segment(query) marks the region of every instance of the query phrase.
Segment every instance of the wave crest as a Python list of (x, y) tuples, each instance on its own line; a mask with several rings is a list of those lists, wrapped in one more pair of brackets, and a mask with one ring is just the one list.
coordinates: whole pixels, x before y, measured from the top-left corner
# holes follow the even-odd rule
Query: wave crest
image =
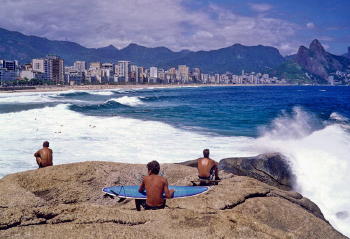
[(329, 118), (332, 120), (335, 120), (341, 122), (348, 122), (349, 120), (348, 118), (344, 116), (339, 113), (335, 112), (331, 113), (331, 114)]
[(105, 102), (106, 103), (113, 102), (117, 102), (117, 103), (129, 106), (133, 106), (132, 107), (144, 104), (141, 99), (141, 97), (133, 96), (134, 97), (124, 96), (123, 97), (115, 98), (110, 99)]

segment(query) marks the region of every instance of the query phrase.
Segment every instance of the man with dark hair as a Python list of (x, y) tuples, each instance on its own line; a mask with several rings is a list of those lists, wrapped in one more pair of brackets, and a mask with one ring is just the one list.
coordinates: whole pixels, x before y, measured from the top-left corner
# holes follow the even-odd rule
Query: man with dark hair
[(168, 183), (167, 179), (163, 177), (158, 175), (160, 168), (160, 164), (156, 161), (152, 161), (147, 164), (148, 176), (144, 176), (143, 181), (139, 188), (140, 194), (146, 190), (147, 194), (147, 200), (140, 199), (136, 199), (135, 202), (137, 211), (141, 211), (141, 206), (143, 206), (145, 210), (151, 210), (164, 209), (166, 201), (163, 197), (163, 192), (166, 198), (172, 198), (175, 190), (169, 190)]
[(52, 151), (49, 147), (49, 143), (48, 141), (44, 141), (43, 144), (43, 148), (37, 151), (34, 155), (35, 158), (36, 156), (36, 161), (40, 169), (41, 168), (49, 166), (52, 166), (53, 164), (52, 160), (53, 156), (52, 157), (53, 152)]
[(203, 158), (199, 158), (197, 162), (198, 171), (198, 175), (199, 179), (208, 180), (214, 180), (214, 176), (215, 176), (215, 180), (220, 180), (219, 176), (218, 175), (218, 163), (213, 160), (210, 158), (209, 157), (209, 149), (204, 149), (203, 152)]

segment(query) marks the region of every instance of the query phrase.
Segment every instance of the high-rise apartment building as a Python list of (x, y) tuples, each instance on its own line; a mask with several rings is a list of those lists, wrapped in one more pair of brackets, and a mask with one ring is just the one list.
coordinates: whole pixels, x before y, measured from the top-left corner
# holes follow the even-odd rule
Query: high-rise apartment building
[(74, 64), (74, 68), (79, 72), (84, 72), (86, 69), (86, 62), (84, 61), (75, 61)]
[(45, 73), (45, 69), (47, 69), (47, 61), (43, 58), (41, 59), (32, 59), (32, 68), (33, 72), (40, 73)]
[(158, 68), (156, 67), (150, 67), (150, 78), (157, 79), (158, 75)]
[(119, 72), (118, 77), (119, 78), (125, 82), (125, 83), (129, 82), (130, 65), (130, 62), (128, 61), (118, 61)]
[(46, 57), (46, 58), (48, 62), (48, 72), (47, 72), (49, 80), (54, 83), (57, 84), (63, 84), (64, 82), (64, 60), (59, 57), (54, 55), (50, 55)]
[(32, 62), (32, 69), (34, 73), (40, 73), (40, 78), (45, 81), (49, 81), (55, 84), (63, 84), (64, 82), (64, 63), (63, 59), (57, 56), (53, 55), (49, 55), (45, 58), (37, 59), (33, 59)]
[(188, 67), (185, 65), (179, 65), (178, 68), (178, 73), (177, 71), (178, 75), (177, 78), (183, 83), (187, 83), (189, 79), (189, 67)]
[(2, 85), (12, 81), (15, 81), (18, 76), (19, 76), (18, 63), (17, 61), (0, 60), (0, 84)]
[(201, 72), (200, 68), (193, 68), (192, 75), (192, 80), (197, 83), (201, 81)]
[(89, 70), (100, 70), (102, 66), (101, 62), (91, 62), (90, 65)]

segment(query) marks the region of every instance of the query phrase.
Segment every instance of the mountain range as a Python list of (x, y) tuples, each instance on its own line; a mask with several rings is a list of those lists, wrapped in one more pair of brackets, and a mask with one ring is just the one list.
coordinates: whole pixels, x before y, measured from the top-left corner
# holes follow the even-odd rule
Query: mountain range
[(107, 62), (115, 62), (119, 60), (128, 60), (138, 65), (148, 67), (152, 66), (165, 67), (176, 67), (181, 64), (185, 64), (191, 67), (199, 67), (204, 72), (214, 72), (223, 73), (228, 71), (240, 74), (243, 69), (247, 71), (265, 71), (279, 65), (285, 61), (283, 57), (276, 48), (264, 46), (245, 46), (237, 44), (222, 49), (207, 51), (199, 51), (195, 52), (186, 50), (175, 52), (165, 47), (160, 47), (150, 48), (138, 45), (133, 43), (122, 49), (118, 49), (111, 45), (103, 48), (86, 48), (74, 42), (49, 40), (48, 39), (34, 36), (28, 36), (18, 32), (10, 31), (0, 28), (0, 58), (9, 59), (16, 59), (23, 63), (31, 62), (31, 59), (43, 57), (49, 54), (54, 54), (58, 55), (64, 59), (66, 64), (70, 65), (77, 60), (84, 60), (88, 62), (98, 61)]
[(298, 54), (286, 57), (283, 57), (276, 48), (268, 46), (246, 46), (239, 44), (235, 44), (231, 46), (215, 50), (203, 51), (193, 51), (185, 50), (176, 52), (164, 47), (159, 47), (151, 48), (138, 45), (133, 43), (124, 48), (119, 49), (111, 45), (103, 48), (87, 48), (73, 42), (50, 40), (45, 38), (34, 36), (28, 36), (21, 33), (0, 28), (0, 59), (15, 59), (22, 63), (26, 63), (31, 62), (31, 59), (43, 57), (49, 54), (53, 54), (58, 55), (64, 59), (66, 65), (72, 65), (75, 60), (84, 60), (88, 62), (100, 61), (103, 62), (116, 62), (119, 60), (128, 60), (137, 65), (148, 67), (155, 66), (166, 68), (175, 67), (182, 64), (186, 65), (192, 68), (199, 67), (203, 72), (210, 73), (221, 73), (230, 72), (238, 74), (243, 70), (247, 72), (257, 72), (268, 73), (285, 78), (291, 83), (325, 83), (330, 73), (339, 70), (343, 71), (349, 69), (350, 63), (350, 51), (342, 56), (337, 56), (330, 53), (326, 52), (318, 40), (314, 40), (308, 48), (303, 46), (299, 47)]

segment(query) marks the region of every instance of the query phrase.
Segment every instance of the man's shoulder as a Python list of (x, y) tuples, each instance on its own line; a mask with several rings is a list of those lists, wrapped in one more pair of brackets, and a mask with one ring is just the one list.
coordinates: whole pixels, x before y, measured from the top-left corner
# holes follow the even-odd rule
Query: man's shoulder
[(155, 175), (159, 181), (166, 182), (167, 182), (167, 181), (166, 177), (158, 175)]

